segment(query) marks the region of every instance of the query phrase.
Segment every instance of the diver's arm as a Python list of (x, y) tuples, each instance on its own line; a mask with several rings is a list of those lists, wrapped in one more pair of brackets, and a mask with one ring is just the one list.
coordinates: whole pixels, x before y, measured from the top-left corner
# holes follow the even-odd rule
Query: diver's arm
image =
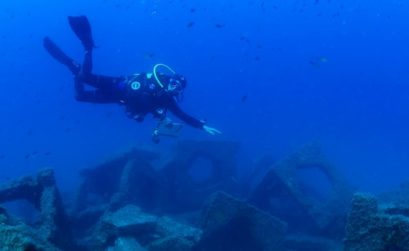
[(203, 128), (203, 127), (205, 123), (189, 115), (180, 109), (176, 102), (172, 101), (170, 104), (170, 106), (168, 108), (173, 114), (186, 123), (193, 127), (198, 128)]
[(222, 132), (218, 130), (209, 126), (205, 125), (205, 122), (199, 120), (194, 118), (182, 111), (176, 103), (177, 102), (172, 102), (170, 107), (169, 108), (170, 111), (177, 116), (177, 117), (193, 127), (202, 129), (208, 133), (212, 135), (222, 134), (220, 133)]

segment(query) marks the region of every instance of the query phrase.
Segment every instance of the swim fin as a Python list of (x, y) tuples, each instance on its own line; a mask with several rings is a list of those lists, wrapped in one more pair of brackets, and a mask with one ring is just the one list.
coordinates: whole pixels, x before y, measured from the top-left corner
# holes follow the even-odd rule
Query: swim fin
[(64, 53), (49, 37), (45, 37), (43, 40), (43, 45), (44, 47), (51, 56), (59, 62), (63, 64), (68, 67), (71, 72), (75, 75), (76, 75), (80, 72), (80, 68), (81, 68), (79, 64), (75, 63), (75, 61)]
[(85, 50), (91, 50), (95, 47), (94, 42), (92, 36), (91, 26), (86, 16), (68, 16), (69, 25), (76, 35), (80, 40), (84, 46)]

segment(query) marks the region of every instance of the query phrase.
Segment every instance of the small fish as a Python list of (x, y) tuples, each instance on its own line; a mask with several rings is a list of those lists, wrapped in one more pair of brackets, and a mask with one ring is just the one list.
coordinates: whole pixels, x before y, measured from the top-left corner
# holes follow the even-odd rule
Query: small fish
[(38, 151), (34, 151), (30, 153), (27, 153), (25, 156), (25, 158), (26, 160), (31, 159), (38, 157)]
[(250, 43), (250, 39), (246, 36), (245, 35), (241, 35), (240, 37), (240, 41), (247, 42), (245, 43)]
[(188, 28), (192, 28), (195, 24), (195, 22), (194, 21), (190, 21), (186, 26)]
[(215, 24), (215, 27), (218, 28), (223, 28), (226, 26), (224, 25), (226, 24), (219, 23)]
[(248, 96), (246, 95), (241, 96), (241, 99), (240, 99), (242, 103), (246, 102), (248, 98)]
[(317, 57), (319, 58), (312, 59), (309, 61), (310, 65), (311, 65), (318, 68), (323, 64), (327, 63), (328, 61), (328, 59), (327, 58), (322, 56), (323, 57)]
[(154, 58), (155, 54), (156, 53), (150, 52), (149, 52), (145, 54), (145, 58), (147, 59), (151, 59)]
[(323, 63), (327, 63), (328, 61), (329, 60), (325, 57), (320, 57), (320, 62)]

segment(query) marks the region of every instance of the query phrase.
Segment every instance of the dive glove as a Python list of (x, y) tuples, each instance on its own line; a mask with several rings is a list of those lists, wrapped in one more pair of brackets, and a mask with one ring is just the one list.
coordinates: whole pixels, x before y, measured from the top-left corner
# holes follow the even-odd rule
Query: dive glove
[(215, 135), (222, 134), (221, 131), (218, 130), (214, 128), (204, 125), (203, 124), (203, 129), (208, 133), (212, 135)]

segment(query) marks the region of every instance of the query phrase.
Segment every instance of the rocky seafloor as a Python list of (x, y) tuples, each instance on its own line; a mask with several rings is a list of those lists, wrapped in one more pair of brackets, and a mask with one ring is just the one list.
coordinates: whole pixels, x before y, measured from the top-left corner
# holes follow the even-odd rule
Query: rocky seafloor
[[(308, 145), (283, 159), (278, 161), (266, 155), (252, 162), (244, 174), (239, 168), (238, 157), (240, 146), (237, 142), (215, 141), (180, 141), (175, 148), (172, 157), (164, 161), (160, 153), (144, 149), (133, 149), (100, 164), (81, 171), (81, 182), (74, 200), (63, 200), (52, 169), (43, 170), (32, 176), (23, 177), (4, 184), (0, 188), (0, 245), (0, 251), (64, 250), (69, 251), (123, 251), (127, 250), (166, 251), (302, 251), (402, 251), (409, 250), (409, 186), (404, 184), (395, 191), (375, 196), (358, 192), (337, 172), (337, 168), (328, 161), (317, 144)], [(313, 170), (326, 179), (325, 196), (299, 175), (307, 170)], [(24, 211), (29, 217), (17, 216), (12, 208), (7, 207), (8, 202), (22, 202), (30, 204)], [(197, 178), (193, 171), (204, 161), (209, 164), (207, 174)]]

